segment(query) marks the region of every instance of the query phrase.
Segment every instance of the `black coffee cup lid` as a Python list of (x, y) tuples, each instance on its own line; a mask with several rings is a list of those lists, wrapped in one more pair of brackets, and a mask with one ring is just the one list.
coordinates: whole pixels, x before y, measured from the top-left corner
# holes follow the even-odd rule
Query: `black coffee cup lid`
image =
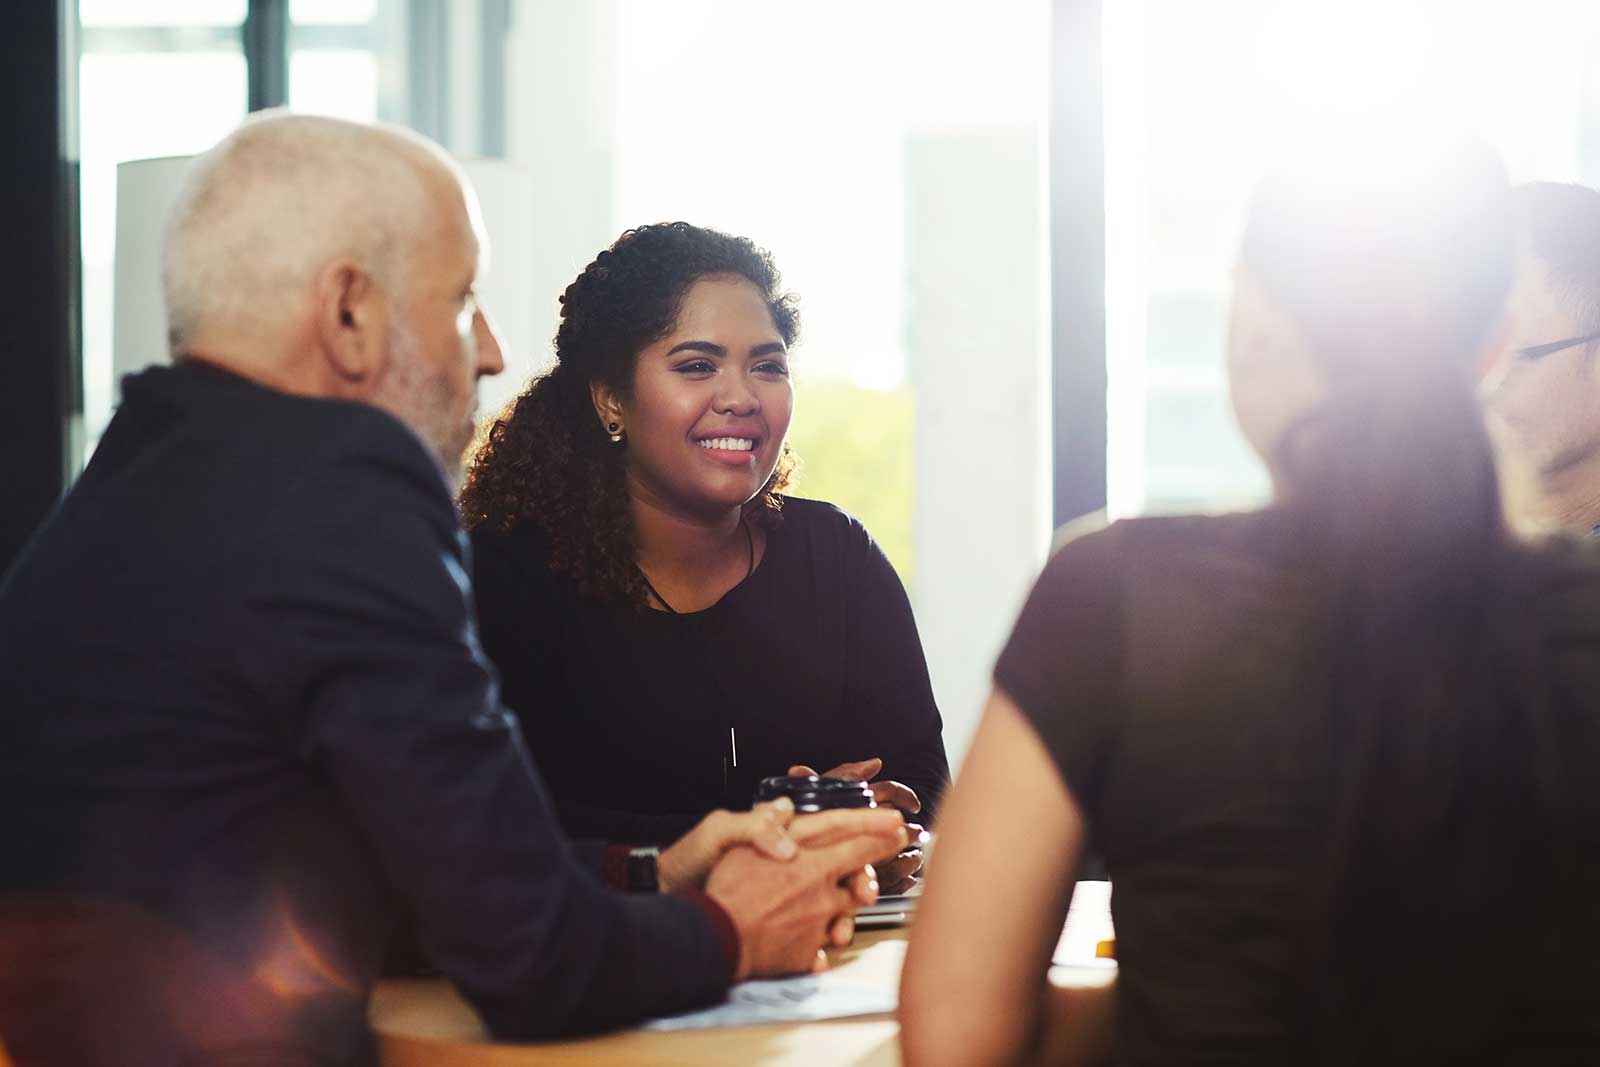
[(875, 807), (869, 783), (832, 777), (811, 775), (807, 776), (779, 776), (764, 778), (757, 786), (754, 799), (758, 803), (770, 801), (786, 796), (792, 800), (798, 813), (838, 809)]

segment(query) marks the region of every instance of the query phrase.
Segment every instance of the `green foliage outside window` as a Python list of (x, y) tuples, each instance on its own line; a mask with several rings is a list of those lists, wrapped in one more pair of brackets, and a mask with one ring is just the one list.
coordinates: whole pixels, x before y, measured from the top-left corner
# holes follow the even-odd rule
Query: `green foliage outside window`
[(914, 513), (914, 407), (910, 389), (876, 390), (858, 387), (845, 380), (797, 378), (797, 404), (789, 438), (802, 463), (793, 489), (795, 495), (829, 501), (860, 519), (883, 549), (909, 591), (914, 585), (913, 517)]

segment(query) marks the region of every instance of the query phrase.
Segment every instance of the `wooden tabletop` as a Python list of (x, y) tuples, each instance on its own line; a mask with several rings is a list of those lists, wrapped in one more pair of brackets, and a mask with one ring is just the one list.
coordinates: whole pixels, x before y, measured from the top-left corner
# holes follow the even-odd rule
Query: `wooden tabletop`
[[(534, 1045), (492, 1044), (479, 1018), (447, 982), (436, 980), (381, 982), (374, 994), (369, 1016), (379, 1037), (381, 1067), (534, 1067), (557, 1064), (578, 1067), (674, 1067), (691, 1064), (707, 1067), (815, 1067), (818, 1062), (865, 1067), (898, 1067), (897, 1026), (892, 1017), (882, 1015), (821, 1022), (666, 1032), (631, 1030), (585, 1039)], [(851, 947), (830, 952), (832, 967), (854, 979), (895, 985), (907, 942), (903, 930), (859, 934)]]
[[(373, 995), (369, 1017), (378, 1036), (381, 1067), (753, 1067), (813, 1067), (820, 1063), (850, 1067), (899, 1067), (898, 1026), (890, 1014), (814, 1022), (664, 1032), (631, 1030), (584, 1039), (525, 1045), (494, 1043), (472, 1008), (443, 979), (380, 982)], [(1094, 958), (1095, 943), (1110, 935), (1109, 896), (1082, 885), (1057, 953), (1050, 981), (1057, 986), (1105, 985), (1115, 978), (1115, 964)], [(834, 972), (853, 981), (888, 989), (896, 988), (910, 930), (861, 931), (851, 946), (828, 953)]]

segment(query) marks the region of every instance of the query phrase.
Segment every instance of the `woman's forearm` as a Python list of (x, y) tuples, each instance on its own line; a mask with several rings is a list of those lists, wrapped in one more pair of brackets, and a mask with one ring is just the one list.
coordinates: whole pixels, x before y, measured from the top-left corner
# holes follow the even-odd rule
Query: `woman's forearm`
[(1041, 1029), (1040, 989), (1069, 904), (1084, 833), (1083, 817), (1025, 717), (1003, 693), (995, 692), (941, 818), (939, 836), (901, 980), (901, 1038), (906, 1067), (971, 1067), (1017, 1063), (1046, 1035)]

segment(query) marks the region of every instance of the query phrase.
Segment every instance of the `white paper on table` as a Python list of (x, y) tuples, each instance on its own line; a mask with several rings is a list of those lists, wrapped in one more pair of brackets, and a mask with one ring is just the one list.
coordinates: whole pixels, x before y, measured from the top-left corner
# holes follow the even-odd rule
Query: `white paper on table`
[(1111, 882), (1082, 881), (1077, 883), (1052, 961), (1055, 965), (1106, 967), (1115, 967), (1114, 960), (1096, 958), (1096, 948), (1099, 942), (1115, 939), (1111, 907)]
[(812, 1021), (894, 1012), (897, 1006), (897, 991), (845, 978), (829, 973), (780, 979), (747, 981), (734, 985), (723, 1003), (710, 1008), (657, 1019), (644, 1024), (641, 1029), (661, 1031)]

